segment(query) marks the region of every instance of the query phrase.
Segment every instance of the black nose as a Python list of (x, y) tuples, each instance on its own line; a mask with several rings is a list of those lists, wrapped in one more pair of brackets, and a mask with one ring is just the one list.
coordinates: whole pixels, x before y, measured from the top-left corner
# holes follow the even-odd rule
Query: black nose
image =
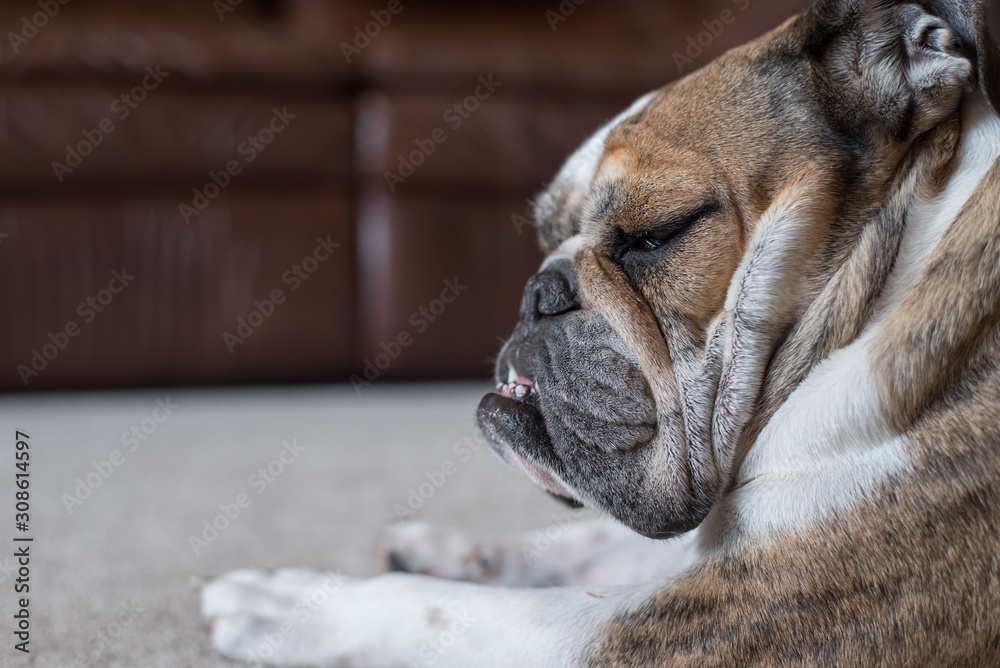
[(572, 262), (566, 259), (554, 263), (528, 280), (522, 300), (520, 314), (523, 323), (533, 322), (543, 316), (556, 316), (580, 308), (578, 293), (578, 287)]

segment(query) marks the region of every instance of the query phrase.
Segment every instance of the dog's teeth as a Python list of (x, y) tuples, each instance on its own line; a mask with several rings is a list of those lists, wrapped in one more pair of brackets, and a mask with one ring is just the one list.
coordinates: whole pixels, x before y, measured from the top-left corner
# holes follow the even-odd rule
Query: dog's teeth
[(526, 377), (520, 375), (510, 366), (507, 382), (498, 384), (496, 392), (503, 396), (514, 398), (520, 400), (524, 400), (536, 391), (532, 380)]

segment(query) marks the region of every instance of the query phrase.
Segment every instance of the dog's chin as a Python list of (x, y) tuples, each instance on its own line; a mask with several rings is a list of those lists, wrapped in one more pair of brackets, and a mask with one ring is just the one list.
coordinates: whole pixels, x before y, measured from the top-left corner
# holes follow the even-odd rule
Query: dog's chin
[(560, 479), (563, 468), (561, 462), (546, 453), (552, 453), (551, 442), (539, 404), (537, 393), (528, 380), (519, 384), (509, 383), (498, 388), (498, 392), (486, 395), (480, 403), (478, 410), (478, 422), (489, 443), (502, 460), (515, 470), (519, 471), (548, 493), (573, 506), (581, 506), (580, 501)]
[(576, 501), (574, 495), (548, 470), (527, 457), (520, 455), (509, 446), (503, 445), (499, 455), (513, 468), (519, 471), (548, 493), (555, 497), (572, 503)]

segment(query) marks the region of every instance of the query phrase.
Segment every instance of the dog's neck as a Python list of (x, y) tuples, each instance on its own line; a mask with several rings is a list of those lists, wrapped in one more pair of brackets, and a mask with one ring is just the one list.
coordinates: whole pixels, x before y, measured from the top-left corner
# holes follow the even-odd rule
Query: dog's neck
[(932, 252), (991, 167), (1000, 155), (1000, 118), (990, 107), (983, 96), (977, 92), (968, 96), (962, 110), (962, 136), (956, 169), (941, 193), (931, 198), (917, 197), (907, 213), (905, 230), (896, 262), (876, 309), (874, 321), (881, 322), (902, 300), (926, 265)]
[[(961, 135), (948, 181), (940, 188), (920, 183), (906, 209), (898, 252), (869, 317), (859, 335), (852, 342), (832, 352), (816, 365), (767, 421), (740, 465), (733, 489), (721, 499), (703, 525), (704, 542), (715, 545), (725, 537), (769, 535), (808, 526), (853, 502), (891, 477), (905, 473), (911, 466), (911, 458), (895, 417), (886, 414), (885, 391), (872, 366), (881, 326), (900, 306), (908, 293), (919, 288), (916, 282), (944, 237), (1000, 155), (1000, 119), (980, 94), (974, 92), (965, 100), (961, 114)], [(918, 194), (933, 191), (930, 197)]]

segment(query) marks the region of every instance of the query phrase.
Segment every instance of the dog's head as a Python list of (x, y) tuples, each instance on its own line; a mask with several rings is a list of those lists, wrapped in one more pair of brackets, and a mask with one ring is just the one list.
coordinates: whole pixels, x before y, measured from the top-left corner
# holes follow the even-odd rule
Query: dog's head
[(858, 324), (827, 333), (822, 324), (803, 325), (808, 309), (858, 245), (862, 228), (883, 208), (922, 142), (945, 142), (964, 95), (978, 87), (997, 106), (996, 48), (987, 36), (982, 3), (927, 0), (911, 4), (881, 0), (820, 0), (808, 11), (752, 43), (732, 51), (692, 75), (644, 97), (585, 143), (567, 162), (552, 185), (537, 199), (536, 216), (546, 261), (525, 288), (519, 325), (497, 359), (498, 392), (484, 397), (478, 412), (480, 427), (502, 457), (556, 496), (602, 508), (641, 534), (662, 538), (696, 527), (734, 479), (735, 470), (760, 426), (824, 351), (857, 334)]

